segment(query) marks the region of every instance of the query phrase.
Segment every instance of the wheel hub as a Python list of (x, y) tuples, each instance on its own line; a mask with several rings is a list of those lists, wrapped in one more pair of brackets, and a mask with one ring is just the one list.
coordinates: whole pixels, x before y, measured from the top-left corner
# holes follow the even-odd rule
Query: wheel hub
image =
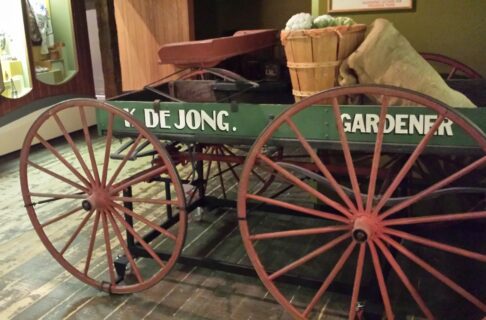
[(360, 216), (354, 221), (353, 225), (352, 236), (355, 241), (359, 243), (363, 243), (372, 239), (376, 233), (379, 225), (379, 221), (376, 216), (372, 216), (371, 214), (366, 214), (361, 216)]
[(103, 189), (99, 188), (101, 189), (93, 189), (91, 195), (90, 193), (89, 197), (82, 201), (81, 205), (84, 210), (88, 211), (95, 210), (95, 209), (100, 210), (104, 209), (108, 207), (110, 202), (110, 197), (107, 191)]

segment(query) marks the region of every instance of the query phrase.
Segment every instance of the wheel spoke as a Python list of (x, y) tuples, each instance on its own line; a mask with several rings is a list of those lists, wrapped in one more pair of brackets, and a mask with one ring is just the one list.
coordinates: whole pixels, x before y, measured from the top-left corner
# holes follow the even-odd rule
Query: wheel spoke
[(314, 209), (302, 207), (301, 206), (282, 201), (270, 198), (252, 194), (247, 194), (247, 199), (255, 200), (261, 202), (262, 202), (298, 212), (300, 212), (312, 216), (334, 221), (341, 222), (347, 224), (351, 223), (347, 218), (330, 213), (324, 212)]
[(436, 120), (433, 125), (427, 133), (422, 139), (401, 169), (391, 184), (387, 189), (383, 195), (374, 209), (373, 214), (378, 214), (378, 213), (386, 203), (408, 173), (420, 155), (426, 147), (430, 140), (444, 120), (447, 113), (443, 113)]
[(387, 113), (389, 105), (389, 98), (384, 95), (380, 110), (380, 114), (378, 122), (378, 129), (374, 151), (372, 161), (372, 166), (370, 175), (370, 179), (368, 188), (368, 192), (366, 202), (366, 212), (370, 214), (373, 203), (373, 199), (375, 194), (377, 177), (378, 173), (378, 168), (380, 163), (381, 157), (381, 152), (383, 143), (384, 131)]
[[(206, 183), (208, 181), (210, 177), (211, 169), (213, 161), (214, 160), (209, 160), (209, 162), (207, 166), (207, 169), (205, 179)], [(208, 152), (208, 154), (213, 154), (214, 152), (213, 150), (213, 153), (211, 153), (212, 147), (209, 147)]]
[(165, 264), (160, 258), (148, 244), (123, 218), (117, 211), (113, 209), (114, 210), (110, 210), (114, 217), (123, 224), (125, 228), (138, 242), (150, 255), (159, 265), (161, 268), (165, 268)]
[(82, 186), (79, 184), (56, 173), (50, 170), (32, 162), (29, 160), (26, 162), (33, 167), (47, 174), (52, 176), (57, 179), (66, 183), (76, 188), (85, 192), (89, 191), (86, 187)]
[(349, 320), (354, 320), (356, 315), (356, 310), (359, 294), (361, 281), (363, 270), (364, 261), (366, 250), (366, 245), (362, 243), (360, 246), (357, 264), (356, 269), (355, 280), (354, 280), (352, 297), (351, 302), (349, 313)]
[[(239, 177), (234, 168), (238, 166), (240, 164), (232, 165), (228, 162), (225, 162), (227, 167), (227, 170), (230, 170), (233, 176), (236, 181), (239, 181)], [(221, 146), (219, 149), (218, 147), (219, 153), (223, 158), (225, 155), (224, 150)], [(229, 153), (232, 154), (232, 152)]]
[(111, 194), (113, 195), (133, 185), (143, 181), (147, 181), (156, 176), (168, 170), (167, 166), (159, 166), (151, 168), (145, 171), (143, 171), (118, 183), (119, 184), (112, 185)]
[(91, 210), (83, 219), (75, 231), (68, 240), (64, 247), (63, 248), (59, 253), (61, 254), (61, 257), (63, 255), (81, 231), (92, 215), (93, 215), (94, 211), (95, 210)]
[(93, 226), (90, 238), (90, 240), (88, 248), (86, 262), (85, 261), (84, 275), (87, 275), (89, 271), (90, 266), (95, 242), (98, 229), (98, 226), (100, 218), (100, 212), (97, 210), (95, 217)]
[(222, 145), (221, 149), (225, 152), (231, 155), (232, 156), (237, 157), (237, 155), (230, 149), (224, 145)]
[(90, 186), (91, 184), (88, 180), (81, 175), (78, 170), (77, 170), (59, 153), (51, 144), (44, 139), (38, 134), (35, 134), (35, 138), (38, 139), (41, 144), (54, 154), (58, 160), (66, 166), (77, 178), (87, 186)]
[(64, 213), (57, 216), (41, 224), (42, 229), (43, 228), (51, 224), (61, 220), (83, 209), (80, 205), (79, 207), (77, 207)]
[(436, 183), (406, 200), (392, 207), (380, 215), (380, 219), (384, 219), (393, 214), (413, 204), (437, 190), (445, 186), (466, 175), (475, 169), (485, 164), (486, 162), (486, 156), (484, 156), (460, 170), (451, 175), (443, 180)]
[(107, 181), (107, 177), (110, 158), (111, 149), (113, 132), (113, 127), (114, 115), (113, 113), (109, 113), (108, 121), (107, 126), (107, 132), (105, 142), (105, 152), (103, 165), (102, 172), (102, 185), (105, 186)]
[(116, 277), (114, 267), (112, 252), (111, 248), (110, 237), (107, 219), (106, 216), (106, 212), (101, 212), (102, 225), (105, 243), (106, 253), (107, 262), (111, 283), (111, 285), (115, 285), (116, 281)]
[(486, 262), (486, 255), (476, 252), (438, 242), (411, 234), (404, 232), (388, 228), (384, 228), (383, 231), (384, 233), (395, 236), (414, 242), (421, 244), (425, 246), (437, 249), (451, 253), (482, 262)]
[(260, 180), (261, 183), (265, 183), (267, 181), (257, 172), (255, 172), (257, 171), (253, 169), (251, 170), (252, 174), (256, 176), (258, 180)]
[(52, 114), (52, 116), (55, 120), (63, 135), (70, 146), (78, 161), (82, 168), (85, 173), (86, 176), (91, 183), (94, 183), (94, 179), (92, 175), (82, 157), (76, 145), (62, 123), (57, 114)]
[(124, 251), (125, 254), (129, 261), (130, 265), (131, 265), (135, 275), (138, 282), (141, 283), (144, 281), (143, 277), (142, 277), (139, 269), (136, 264), (134, 259), (128, 248), (119, 228), (111, 213), (107, 212), (108, 219), (111, 224), (117, 238)]
[(332, 248), (346, 239), (350, 237), (350, 231), (336, 238), (322, 246), (316, 249), (295, 261), (280, 269), (270, 275), (269, 274), (269, 279), (273, 281), (284, 274), (302, 265), (312, 259), (318, 256)]
[(385, 177), (378, 192), (378, 194), (383, 194), (386, 190), (394, 177), (394, 172), (398, 171), (398, 168), (401, 167), (401, 159), (404, 155), (398, 156), (395, 155), (388, 161), (384, 164), (383, 164), (382, 168), (387, 168), (388, 172)]
[(65, 194), (45, 193), (34, 193), (32, 192), (28, 194), (32, 197), (37, 197), (55, 199), (86, 199), (86, 195), (80, 194)]
[(396, 273), (415, 301), (424, 314), (428, 319), (435, 319), (431, 312), (428, 308), (420, 295), (408, 278), (393, 256), (380, 239), (376, 238), (372, 241), (374, 241)]
[(346, 225), (342, 226), (331, 226), (327, 227), (313, 228), (293, 230), (289, 230), (277, 232), (271, 232), (267, 233), (255, 234), (250, 236), (250, 240), (256, 241), (257, 240), (272, 239), (288, 237), (300, 236), (304, 236), (318, 234), (323, 234), (341, 231), (350, 230), (352, 226)]
[(378, 255), (374, 244), (372, 241), (368, 241), (369, 246), (373, 264), (375, 271), (384, 307), (387, 320), (393, 320), (394, 316), (390, 300), (385, 281), (382, 269), (380, 263)]
[(384, 226), (403, 225), (418, 224), (429, 223), (446, 222), (459, 221), (481, 219), (486, 219), (486, 211), (479, 211), (477, 212), (462, 213), (454, 214), (434, 215), (419, 217), (402, 218), (386, 220), (382, 222)]
[(94, 173), (94, 178), (97, 184), (100, 185), (100, 178), (94, 153), (93, 148), (93, 146), (87, 122), (85, 111), (83, 106), (78, 106), (79, 110), (82, 126), (83, 124), (83, 131), (91, 163), (92, 169)]
[(332, 105), (334, 113), (336, 119), (336, 123), (337, 129), (345, 159), (346, 164), (348, 171), (352, 187), (355, 197), (357, 205), (359, 211), (363, 211), (363, 205), (362, 201), (361, 194), (353, 161), (351, 154), (349, 145), (346, 134), (344, 130), (344, 126), (342, 120), (340, 108), (337, 98), (332, 98)]
[(309, 143), (305, 138), (293, 121), (290, 119), (286, 119), (286, 122), (293, 132), (301, 144), (310, 156), (320, 171), (328, 180), (334, 190), (341, 198), (346, 204), (350, 210), (357, 214), (357, 209), (348, 196), (343, 190), (341, 186), (337, 182), (334, 177), (318, 156)]
[(401, 245), (386, 235), (382, 235), (382, 239), (415, 263), (431, 274), (444, 284), (470, 302), (483, 311), (481, 312), (486, 312), (486, 304), (483, 303), (477, 298), (439, 271), (411, 252), (402, 245)]
[(107, 188), (113, 185), (122, 169), (123, 169), (126, 163), (135, 151), (136, 148), (141, 141), (142, 137), (143, 138), (142, 134), (139, 134), (133, 143), (129, 150), (125, 155), (115, 171), (107, 184)]
[(113, 205), (116, 209), (121, 211), (135, 219), (142, 222), (153, 229), (171, 239), (175, 241), (176, 241), (176, 236), (167, 230), (161, 227), (142, 216), (129, 209), (117, 204), (118, 203), (112, 202)]
[[(225, 184), (223, 180), (222, 173), (221, 163), (220, 161), (216, 161), (216, 162), (218, 173), (217, 175), (220, 182), (221, 189), (223, 194), (223, 196), (226, 200), (227, 197)], [(218, 155), (219, 155), (219, 149), (215, 147), (215, 154)], [(234, 175), (234, 172), (233, 173)]]
[(336, 264), (323, 283), (311, 301), (308, 305), (303, 313), (304, 317), (307, 317), (312, 310), (316, 304), (321, 298), (327, 290), (330, 285), (333, 281), (348, 259), (352, 252), (355, 247), (356, 243), (355, 241), (351, 241), (351, 242), (346, 249)]
[(309, 185), (304, 182), (284, 168), (273, 161), (264, 155), (260, 153), (258, 156), (262, 161), (266, 163), (274, 169), (279, 173), (285, 178), (303, 190), (309, 193), (324, 203), (330, 206), (345, 215), (349, 217), (350, 215), (349, 211), (344, 207), (340, 204), (333, 200), (327, 197)]
[(116, 201), (120, 201), (133, 203), (137, 202), (154, 204), (167, 205), (178, 205), (177, 201), (173, 200), (168, 200), (154, 199), (144, 198), (124, 197), (112, 197), (112, 200)]

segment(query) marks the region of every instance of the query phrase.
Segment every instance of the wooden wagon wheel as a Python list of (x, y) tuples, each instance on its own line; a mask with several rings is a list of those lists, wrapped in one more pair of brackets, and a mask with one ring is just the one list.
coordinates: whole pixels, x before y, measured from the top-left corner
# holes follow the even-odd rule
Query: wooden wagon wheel
[(430, 53), (421, 53), (422, 57), (429, 62), (450, 69), (447, 73), (446, 78), (448, 80), (454, 79), (461, 76), (465, 77), (469, 79), (482, 79), (482, 75), (470, 67), (456, 60), (440, 54)]
[[(469, 121), (437, 100), (406, 90), (389, 87), (371, 86), (356, 86), (325, 91), (300, 102), (281, 114), (263, 131), (250, 150), (241, 176), (238, 197), (238, 215), (241, 234), (248, 255), (261, 280), (272, 295), (290, 314), (299, 319), (318, 318), (324, 313), (338, 314), (355, 319), (363, 302), (374, 300), (388, 320), (404, 312), (430, 318), (446, 318), (481, 319), (486, 313), (484, 281), (486, 263), (484, 224), (486, 213), (485, 195), (486, 139), (484, 133)], [(390, 168), (380, 156), (395, 149), (387, 141), (385, 119), (398, 111), (388, 103), (395, 97), (407, 100), (426, 109), (431, 116), (430, 128), (415, 141), (393, 146), (406, 159), (395, 172), (380, 175), (383, 168)], [(455, 135), (460, 131), (471, 144), (470, 154), (465, 155), (461, 167), (444, 176), (435, 178), (426, 184), (414, 185), (418, 160), (423, 155), (441, 151), (434, 146), (437, 136), (453, 123)], [(355, 144), (356, 136), (344, 121), (347, 108), (339, 103), (343, 96), (363, 94), (380, 98), (381, 104), (374, 113), (379, 120), (369, 142), (372, 161), (367, 171), (361, 173), (356, 166), (353, 156), (356, 150), (363, 151), (363, 142)], [(248, 192), (251, 169), (258, 163), (272, 168), (299, 192), (298, 197), (289, 193), (274, 197)], [(347, 175), (334, 171), (315, 149), (323, 147), (313, 132), (332, 121), (327, 117), (335, 119), (337, 145), (327, 144), (343, 161)], [(299, 163), (276, 162), (269, 159), (261, 151), (266, 144), (286, 142), (307, 151), (309, 161)], [(306, 279), (314, 279), (315, 287), (291, 286), (280, 280), (293, 275)], [(476, 205), (472, 206), (470, 199), (464, 207), (452, 205), (454, 198), (472, 197)], [(286, 211), (287, 215), (270, 214), (269, 206)], [(475, 185), (461, 185), (462, 180), (475, 181)], [(266, 213), (259, 212), (259, 206), (267, 206)], [(322, 115), (320, 119), (309, 119), (310, 115)], [(331, 102), (331, 106), (319, 106), (324, 101)], [(283, 132), (289, 132), (287, 137), (278, 136)], [(335, 291), (346, 294), (346, 299)]]
[[(195, 160), (183, 162), (178, 170), (181, 174), (182, 180), (197, 185), (202, 188), (205, 195), (213, 194), (217, 194), (224, 199), (235, 199), (240, 175), (243, 163), (247, 153), (246, 147), (217, 144), (202, 144), (199, 151), (185, 150), (182, 152), (193, 152), (192, 158), (196, 159), (200, 157), (204, 160), (203, 165), (199, 174)], [(252, 185), (256, 188), (252, 192), (259, 194), (263, 192), (271, 185), (275, 178), (275, 171), (258, 167), (253, 169), (252, 175), (255, 180)], [(266, 151), (267, 156), (276, 161), (283, 159), (283, 148), (273, 148)], [(192, 192), (186, 195), (189, 204), (198, 197), (197, 188), (193, 188)], [(197, 184), (197, 179), (201, 179), (202, 184)]]
[[(153, 285), (162, 279), (174, 265), (182, 249), (186, 232), (185, 198), (178, 176), (168, 155), (158, 139), (129, 114), (106, 103), (85, 99), (76, 99), (60, 103), (47, 110), (34, 122), (25, 139), (21, 153), (20, 172), (22, 195), (31, 221), (37, 234), (53, 257), (68, 271), (85, 283), (111, 293), (128, 293), (142, 290)], [(119, 161), (109, 158), (124, 142), (114, 136), (128, 126), (134, 142), (122, 153)], [(121, 256), (126, 258), (134, 278), (119, 279), (115, 265), (116, 259)], [(178, 207), (178, 215), (172, 218), (177, 222), (175, 227), (170, 229), (163, 225), (169, 218), (164, 209), (169, 205)], [(89, 127), (94, 121), (94, 114), (106, 120), (106, 137), (97, 134), (95, 127)], [(82, 130), (68, 134), (68, 123), (72, 121), (74, 114)], [(162, 183), (152, 182), (160, 177), (171, 182), (170, 197), (168, 197)], [(172, 254), (165, 262), (156, 253), (157, 248), (163, 248)], [(148, 157), (134, 158), (135, 152), (145, 149), (153, 150)], [(47, 141), (53, 129), (61, 133), (61, 139)], [(145, 235), (150, 232), (160, 234), (155, 241), (148, 240)], [(143, 259), (147, 255), (152, 259)]]

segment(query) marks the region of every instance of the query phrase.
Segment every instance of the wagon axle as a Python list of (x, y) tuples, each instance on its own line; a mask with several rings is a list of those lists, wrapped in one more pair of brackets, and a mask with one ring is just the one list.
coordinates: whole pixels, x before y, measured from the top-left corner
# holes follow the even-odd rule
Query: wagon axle
[(92, 206), (90, 202), (87, 200), (83, 200), (82, 203), (82, 208), (86, 211), (90, 211), (92, 210)]

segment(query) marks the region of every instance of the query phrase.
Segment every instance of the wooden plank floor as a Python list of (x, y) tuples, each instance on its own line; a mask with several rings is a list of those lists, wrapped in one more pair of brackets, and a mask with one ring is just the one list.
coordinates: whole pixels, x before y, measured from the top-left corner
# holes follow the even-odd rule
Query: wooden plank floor
[[(201, 268), (177, 265), (162, 282), (143, 292), (125, 295), (110, 295), (95, 289), (78, 280), (63, 268), (52, 258), (35, 233), (28, 217), (22, 200), (19, 179), (19, 153), (0, 157), (0, 319), (194, 319), (292, 319), (268, 293), (258, 279)], [(206, 250), (205, 245), (212, 242), (223, 228), (226, 232), (224, 244), (218, 244), (213, 253), (214, 257), (219, 259), (230, 258), (235, 261), (249, 263), (239, 237), (235, 210), (227, 210), (218, 214), (207, 214), (202, 221), (189, 221), (188, 237), (183, 252), (187, 254)], [(320, 319), (344, 319), (342, 311), (329, 315)], [(44, 150), (35, 155), (40, 164), (47, 152)], [(210, 188), (209, 193), (218, 194), (218, 184)], [(66, 239), (70, 236), (60, 229), (57, 235)], [(59, 142), (55, 148), (66, 148), (66, 143)], [(228, 191), (234, 193), (237, 187), (235, 182)], [(47, 191), (52, 186), (45, 186)]]

